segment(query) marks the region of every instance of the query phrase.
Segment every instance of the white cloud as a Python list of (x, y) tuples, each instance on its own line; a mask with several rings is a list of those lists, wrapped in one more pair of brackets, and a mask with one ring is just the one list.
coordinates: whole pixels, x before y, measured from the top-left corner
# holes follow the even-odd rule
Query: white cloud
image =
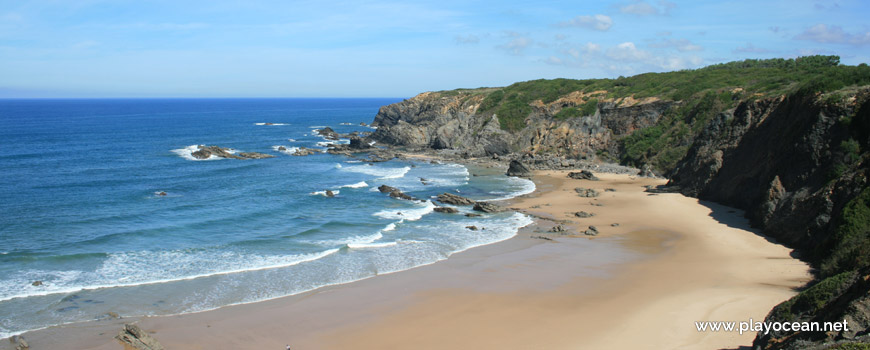
[(664, 39), (664, 40), (649, 45), (650, 47), (657, 48), (674, 48), (681, 52), (701, 51), (705, 49), (698, 45), (697, 45), (686, 39)]
[(480, 39), (475, 35), (471, 34), (463, 36), (464, 35), (457, 35), (454, 37), (454, 41), (459, 44), (475, 44), (479, 43)]
[(648, 60), (651, 56), (649, 52), (638, 49), (633, 42), (624, 42), (607, 50), (606, 55), (608, 58), (620, 61), (625, 61), (632, 62)]
[(634, 2), (619, 6), (619, 10), (621, 13), (630, 14), (641, 16), (656, 15), (668, 15), (672, 9), (676, 7), (676, 4), (668, 1), (660, 0), (657, 7), (644, 1), (634, 1)]
[(592, 43), (588, 43), (584, 45), (583, 50), (584, 53), (597, 53), (601, 51), (601, 46), (598, 44)]
[(509, 54), (514, 55), (522, 55), (527, 47), (531, 46), (534, 42), (533, 40), (527, 37), (515, 32), (507, 32), (507, 36), (512, 39), (505, 44), (498, 46), (500, 48), (506, 50)]
[(833, 25), (829, 26), (824, 24), (818, 24), (809, 28), (794, 38), (801, 40), (813, 41), (820, 43), (835, 43), (840, 44), (863, 45), (870, 44), (870, 32), (852, 34), (844, 31), (841, 27)]
[(559, 23), (559, 27), (578, 27), (601, 31), (607, 31), (612, 27), (613, 23), (612, 19), (608, 16), (600, 14), (597, 14), (593, 16), (578, 16), (568, 21)]

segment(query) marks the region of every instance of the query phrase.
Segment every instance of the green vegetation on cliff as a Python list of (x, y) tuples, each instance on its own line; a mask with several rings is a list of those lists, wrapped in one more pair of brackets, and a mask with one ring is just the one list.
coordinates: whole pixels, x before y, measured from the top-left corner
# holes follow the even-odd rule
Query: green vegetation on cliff
[[(734, 107), (742, 101), (760, 99), (772, 96), (836, 91), (849, 86), (870, 84), (870, 68), (865, 64), (854, 66), (839, 65), (839, 56), (810, 56), (791, 59), (746, 60), (713, 65), (699, 69), (660, 73), (649, 73), (614, 79), (598, 79), (576, 80), (567, 79), (537, 80), (516, 83), (506, 87), (476, 90), (486, 95), (478, 110), (477, 114), (497, 114), (502, 130), (517, 131), (526, 127), (526, 119), (534, 110), (533, 104), (537, 101), (550, 104), (574, 92), (579, 92), (587, 99), (580, 105), (567, 104), (551, 117), (562, 120), (595, 114), (599, 102), (614, 101), (630, 97), (635, 99), (652, 98), (678, 102), (655, 126), (639, 130), (621, 140), (621, 149), (618, 159), (625, 164), (637, 166), (651, 164), (660, 171), (667, 172), (682, 158), (694, 138), (712, 117), (724, 110)], [(460, 90), (466, 92), (475, 90)]]

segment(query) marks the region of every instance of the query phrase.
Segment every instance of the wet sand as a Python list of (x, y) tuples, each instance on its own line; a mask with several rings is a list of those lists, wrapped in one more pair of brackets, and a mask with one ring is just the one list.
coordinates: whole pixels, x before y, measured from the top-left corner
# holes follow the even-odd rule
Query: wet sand
[[(648, 194), (641, 186), (663, 184), (662, 180), (634, 178), (623, 175), (597, 174), (602, 181), (569, 180), (564, 172), (536, 172), (537, 192), (506, 204), (540, 218), (513, 239), (455, 254), (447, 260), (422, 267), (283, 298), (193, 314), (81, 323), (24, 334), (33, 348), (120, 349), (119, 343), (112, 339), (123, 323), (135, 321), (169, 349), (282, 349), (289, 343), (293, 349), (566, 349), (591, 348), (674, 349), (731, 349), (750, 345), (755, 334), (701, 333), (695, 329), (694, 321), (740, 321), (763, 318), (772, 307), (795, 293), (794, 289), (809, 279), (808, 266), (789, 256), (790, 250), (751, 231), (740, 211), (676, 194)], [(595, 188), (601, 195), (587, 199), (577, 196), (574, 187)], [(595, 225), (601, 233), (594, 237), (583, 235), (589, 225)], [(581, 210), (597, 214), (589, 218), (576, 218), (573, 213)], [(559, 224), (568, 231), (561, 233), (545, 232)]]

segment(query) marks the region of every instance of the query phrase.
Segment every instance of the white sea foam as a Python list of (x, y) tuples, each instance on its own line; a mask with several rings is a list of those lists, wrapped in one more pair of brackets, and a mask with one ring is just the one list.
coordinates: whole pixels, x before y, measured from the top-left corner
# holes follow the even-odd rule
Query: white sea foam
[(519, 187), (519, 189), (504, 196), (488, 200), (494, 201), (501, 200), (505, 200), (514, 198), (531, 193), (535, 191), (536, 187), (533, 181), (527, 179), (516, 177), (509, 177), (507, 181), (511, 183), (514, 186)]
[(255, 125), (262, 126), (283, 126), (288, 125), (290, 124), (282, 123), (254, 123)]
[(367, 243), (363, 243), (357, 244), (355, 243), (347, 244), (348, 248), (353, 249), (364, 249), (379, 248), (393, 246), (397, 245), (397, 242), (393, 241), (394, 242), (385, 242)]
[[(213, 160), (224, 159), (212, 154), (206, 159), (199, 159), (195, 158), (192, 154), (199, 150), (199, 145), (191, 145), (184, 148), (170, 150), (174, 153), (185, 159), (194, 161), (198, 161)], [(234, 153), (233, 151), (229, 153)]]
[(353, 184), (341, 186), (340, 188), (361, 188), (369, 186), (365, 181), (363, 181)]
[[(339, 251), (339, 249), (330, 249), (319, 253), (288, 255), (268, 255), (250, 254), (228, 251), (219, 252), (208, 250), (145, 251), (110, 254), (96, 271), (88, 272), (75, 270), (69, 271), (49, 271), (35, 270), (21, 271), (18, 277), (0, 284), (0, 301), (33, 296), (75, 292), (83, 290), (156, 284), (202, 278), (212, 276), (287, 267), (320, 259)], [(44, 281), (43, 286), (35, 287), (29, 285), (34, 280)], [(132, 276), (129, 271), (137, 271)]]
[[(289, 155), (292, 155), (300, 149), (297, 147), (291, 147), (280, 145), (273, 145), (272, 148), (275, 152), (276, 151)], [(286, 148), (284, 150), (280, 150), (281, 146), (282, 147)]]
[(295, 139), (289, 138), (288, 137), (287, 141), (292, 142), (297, 142)]
[(342, 170), (370, 175), (378, 177), (380, 179), (396, 179), (404, 177), (411, 169), (411, 167), (395, 168), (389, 168), (373, 165), (365, 164), (367, 165), (357, 165), (344, 167)]
[(427, 201), (420, 204), (416, 204), (414, 208), (401, 209), (401, 208), (382, 210), (373, 214), (374, 216), (386, 219), (400, 220), (405, 221), (415, 221), (434, 211), (435, 206), (431, 201)]
[[(310, 195), (316, 195), (327, 196), (326, 190), (322, 191), (319, 191), (311, 192)], [(338, 190), (332, 190), (332, 191), (334, 195), (337, 195), (341, 192)]]
[(395, 230), (397, 228), (396, 223), (389, 223), (385, 228), (380, 231), (383, 232), (387, 232)]

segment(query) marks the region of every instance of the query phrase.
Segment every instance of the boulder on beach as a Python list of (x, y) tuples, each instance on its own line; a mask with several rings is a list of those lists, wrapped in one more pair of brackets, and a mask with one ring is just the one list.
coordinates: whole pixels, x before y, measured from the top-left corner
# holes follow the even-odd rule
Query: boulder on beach
[(587, 170), (582, 170), (579, 172), (569, 172), (568, 175), (569, 178), (581, 180), (587, 180), (598, 181), (599, 179), (591, 172)]
[(475, 204), (475, 201), (468, 198), (453, 194), (445, 192), (437, 196), (438, 201), (442, 203), (454, 205), (471, 205)]
[(595, 214), (593, 213), (588, 212), (584, 211), (574, 212), (574, 216), (580, 218), (587, 218), (595, 216)]
[(575, 192), (577, 192), (580, 197), (585, 197), (590, 198), (599, 196), (599, 192), (598, 191), (594, 189), (585, 188), (577, 187), (579, 188), (575, 188)]
[(486, 202), (480, 202), (475, 202), (473, 208), (474, 210), (489, 213), (494, 213), (506, 211), (503, 207), (492, 203)]
[(599, 234), (599, 233), (598, 229), (594, 226), (589, 226), (587, 230), (583, 233), (586, 235), (595, 236)]
[(509, 176), (524, 177), (531, 177), (533, 172), (521, 162), (517, 160), (512, 160), (510, 163), (506, 174)]
[(127, 347), (139, 350), (164, 350), (164, 347), (155, 339), (136, 325), (134, 324), (125, 324), (124, 327), (115, 338), (122, 342)]

